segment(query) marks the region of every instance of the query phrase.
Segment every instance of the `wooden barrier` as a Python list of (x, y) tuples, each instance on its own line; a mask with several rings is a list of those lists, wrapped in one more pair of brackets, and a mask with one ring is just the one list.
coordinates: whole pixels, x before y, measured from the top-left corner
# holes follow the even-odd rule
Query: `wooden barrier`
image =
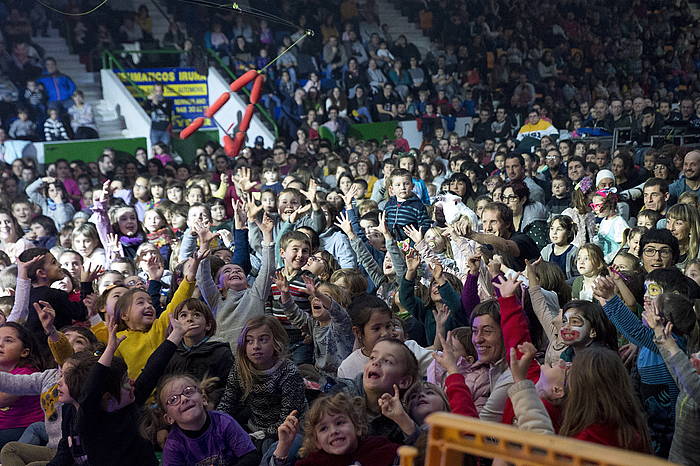
[[(564, 437), (526, 432), (510, 426), (447, 413), (433, 413), (426, 420), (430, 427), (427, 446), (425, 466), (442, 466), (461, 465), (465, 454), (488, 458), (497, 458), (516, 465), (577, 466), (656, 466), (672, 464), (652, 456), (604, 446)], [(401, 447), (399, 451), (402, 466), (413, 466), (416, 453), (415, 449)]]

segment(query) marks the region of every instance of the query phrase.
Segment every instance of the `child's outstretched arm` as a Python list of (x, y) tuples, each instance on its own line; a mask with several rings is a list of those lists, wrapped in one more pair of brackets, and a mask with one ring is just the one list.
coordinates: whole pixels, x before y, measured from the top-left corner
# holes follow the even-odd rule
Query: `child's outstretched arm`
[(208, 256), (210, 251), (199, 251), (191, 258), (187, 261), (184, 267), (184, 277), (174, 294), (172, 300), (167, 306), (165, 310), (156, 320), (152, 326), (151, 331), (160, 331), (164, 337), (169, 321), (169, 316), (180, 303), (191, 297), (194, 292), (197, 268), (203, 259)]
[(61, 366), (66, 360), (72, 356), (74, 352), (72, 346), (64, 334), (56, 330), (54, 323), (56, 312), (48, 302), (43, 301), (39, 301), (32, 304), (38, 316), (48, 340), (48, 344), (55, 361)]
[(531, 431), (546, 434), (554, 434), (554, 428), (550, 417), (537, 393), (534, 382), (528, 379), (528, 373), (534, 359), (536, 348), (529, 342), (518, 346), (517, 351), (521, 352), (522, 357), (518, 360), (515, 347), (510, 348), (510, 369), (515, 383), (507, 390), (513, 405), (515, 416), (518, 420), (518, 427), (523, 430)]
[(11, 312), (7, 319), (8, 322), (14, 322), (23, 323), (27, 320), (29, 309), (29, 299), (31, 288), (31, 281), (28, 275), (28, 269), (34, 264), (43, 261), (45, 255), (39, 255), (26, 262), (17, 259), (17, 270), (18, 272), (13, 307)]
[(415, 422), (406, 412), (401, 401), (400, 392), (398, 386), (394, 384), (393, 386), (394, 394), (384, 393), (378, 400), (378, 404), (382, 414), (384, 416), (391, 420), (398, 425), (406, 437), (412, 436), (418, 428)]
[(435, 262), (430, 265), (432, 275), (434, 281), (438, 286), (439, 293), (443, 302), (450, 309), (450, 314), (447, 326), (449, 329), (462, 326), (466, 326), (470, 324), (463, 311), (460, 296), (451, 284), (446, 279), (443, 272), (443, 267), (441, 263)]
[(368, 247), (357, 233), (351, 223), (350, 217), (354, 214), (345, 212), (347, 213), (340, 213), (336, 219), (335, 225), (341, 229), (349, 238), (351, 247), (357, 256), (359, 264), (363, 267), (372, 281), (378, 288), (386, 280), (386, 276), (369, 251)]
[(393, 265), (396, 275), (396, 280), (398, 281), (406, 274), (406, 262), (393, 236), (386, 223), (386, 214), (383, 212), (379, 212), (379, 224), (377, 228), (380, 233), (384, 236), (387, 250), (387, 253), (391, 255)]
[(234, 241), (234, 249), (231, 263), (240, 265), (243, 269), (246, 275), (250, 273), (251, 267), (250, 257), (251, 253), (248, 238), (248, 230), (246, 210), (246, 204), (244, 200), (233, 201), (234, 217), (234, 229), (233, 233)]
[(139, 406), (144, 404), (156, 387), (158, 381), (163, 374), (171, 358), (175, 353), (185, 334), (189, 331), (197, 327), (194, 323), (188, 324), (181, 323), (170, 314), (169, 318), (172, 329), (165, 341), (152, 353), (134, 384), (135, 403)]
[(261, 266), (255, 281), (248, 294), (252, 293), (256, 295), (256, 298), (266, 302), (271, 289), (271, 285), (275, 268), (274, 255), (274, 248), (275, 246), (273, 233), (275, 225), (274, 221), (270, 216), (265, 213), (261, 221), (256, 223), (262, 235), (262, 249)]
[(556, 333), (558, 330), (554, 324), (555, 314), (553, 314), (548, 306), (541, 288), (539, 278), (535, 273), (534, 266), (542, 260), (538, 259), (533, 263), (526, 260), (526, 275), (530, 285), (528, 288), (534, 313), (537, 317), (549, 341), (553, 343), (556, 339)]
[(415, 280), (421, 261), (420, 257), (416, 251), (411, 249), (406, 257), (406, 270), (404, 275), (399, 281), (399, 301), (412, 315), (422, 323), (424, 322), (426, 315), (426, 310), (421, 301), (416, 298), (415, 291)]
[[(283, 307), (283, 311), (291, 323), (297, 329), (311, 333), (313, 329), (313, 318), (308, 312), (300, 310), (292, 297), (289, 290), (289, 282), (281, 271), (277, 271), (273, 279), (275, 284), (280, 293), (280, 301)], [(303, 276), (304, 281), (306, 282), (307, 277)]]
[(453, 413), (471, 417), (478, 417), (478, 412), (473, 400), (472, 393), (466, 385), (463, 374), (459, 370), (456, 351), (452, 343), (451, 332), (448, 332), (447, 338), (442, 337), (438, 332), (438, 337), (443, 350), (441, 353), (437, 352), (433, 352), (433, 357), (446, 371), (448, 375), (445, 381), (445, 389), (451, 409)]
[(298, 418), (299, 414), (298, 410), (293, 410), (285, 419), (281, 425), (277, 428), (278, 442), (270, 461), (270, 466), (285, 466), (292, 463), (289, 459), (289, 453), (296, 436), (300, 430), (300, 423)]

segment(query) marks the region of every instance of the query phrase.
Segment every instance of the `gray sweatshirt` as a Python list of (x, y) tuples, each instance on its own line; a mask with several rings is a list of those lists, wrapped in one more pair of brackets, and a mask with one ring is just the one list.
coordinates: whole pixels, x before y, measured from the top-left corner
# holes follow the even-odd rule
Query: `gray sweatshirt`
[(204, 300), (210, 307), (216, 319), (217, 325), (217, 331), (216, 336), (227, 342), (236, 343), (242, 330), (249, 319), (264, 315), (266, 301), (270, 292), (274, 267), (274, 246), (263, 243), (262, 248), (262, 264), (257, 277), (251, 287), (241, 291), (228, 290), (226, 298), (223, 298), (211, 275), (210, 269), (209, 258), (205, 258), (200, 264), (197, 273), (197, 285)]
[(313, 336), (315, 366), (322, 374), (336, 378), (338, 369), (343, 360), (352, 352), (355, 338), (352, 329), (352, 323), (350, 317), (344, 308), (334, 301), (329, 311), (331, 321), (329, 325), (323, 326), (308, 313), (297, 306), (294, 300), (290, 299), (287, 303), (283, 303), (283, 309), (289, 320), (296, 328), (307, 332)]
[(4, 372), (0, 372), (0, 392), (18, 396), (40, 396), (42, 409), (45, 415), (45, 425), (48, 436), (48, 442), (47, 447), (55, 449), (57, 447), (62, 435), (61, 426), (62, 417), (61, 412), (62, 403), (57, 400), (56, 387), (59, 377), (59, 369), (50, 369), (42, 372), (37, 372), (30, 374), (12, 374)]
[(26, 193), (31, 201), (41, 207), (43, 215), (50, 217), (54, 222), (59, 232), (63, 225), (71, 221), (75, 213), (75, 209), (68, 199), (64, 199), (65, 202), (61, 204), (53, 203), (51, 206), (45, 196), (40, 192), (44, 184), (43, 179), (39, 178), (29, 185), (26, 189)]

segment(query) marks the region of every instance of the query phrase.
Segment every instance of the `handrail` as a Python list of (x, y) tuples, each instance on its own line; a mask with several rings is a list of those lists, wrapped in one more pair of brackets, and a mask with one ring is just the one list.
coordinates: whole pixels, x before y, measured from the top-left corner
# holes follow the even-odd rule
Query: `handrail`
[(129, 76), (125, 69), (117, 58), (113, 55), (111, 51), (105, 50), (103, 53), (103, 69), (111, 69), (115, 67), (120, 71), (124, 73), (127, 81), (135, 90), (139, 94), (141, 98), (147, 98), (148, 96)]
[[(279, 135), (279, 131), (278, 127), (276, 123), (265, 107), (258, 103), (255, 106), (259, 113), (265, 117), (265, 118), (271, 126), (274, 132), (276, 139)], [(223, 62), (216, 52), (210, 49), (206, 49), (208, 52), (228, 75), (230, 79), (234, 80), (239, 77)], [(242, 90), (249, 98), (251, 92), (245, 87), (243, 87)]]
[[(120, 71), (126, 71), (114, 54), (125, 53), (150, 54), (179, 54), (183, 51), (176, 49), (146, 49), (144, 50), (113, 50), (115, 51), (106, 50), (103, 52), (102, 61), (103, 68), (111, 68), (111, 64), (115, 64)], [(264, 117), (271, 127), (276, 139), (279, 135), (279, 129), (275, 121), (265, 107), (258, 103), (256, 106), (258, 113)], [(230, 79), (234, 80), (239, 77), (228, 67), (214, 51), (207, 49), (209, 53), (219, 65), (228, 75)], [(245, 86), (242, 90), (249, 98), (250, 92)], [(127, 76), (127, 81), (132, 85), (136, 85)], [(143, 98), (147, 95), (141, 91)]]

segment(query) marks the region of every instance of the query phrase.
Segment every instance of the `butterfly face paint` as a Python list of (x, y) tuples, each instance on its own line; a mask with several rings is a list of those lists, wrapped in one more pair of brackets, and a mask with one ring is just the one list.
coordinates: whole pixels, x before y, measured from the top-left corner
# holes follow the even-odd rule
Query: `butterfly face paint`
[(646, 306), (650, 305), (652, 301), (659, 297), (664, 291), (662, 286), (656, 282), (652, 281), (645, 281), (644, 285), (645, 287), (644, 301), (644, 305)]
[(570, 308), (564, 313), (562, 320), (562, 326), (559, 333), (562, 342), (568, 346), (585, 344), (596, 335), (589, 320), (576, 308)]

